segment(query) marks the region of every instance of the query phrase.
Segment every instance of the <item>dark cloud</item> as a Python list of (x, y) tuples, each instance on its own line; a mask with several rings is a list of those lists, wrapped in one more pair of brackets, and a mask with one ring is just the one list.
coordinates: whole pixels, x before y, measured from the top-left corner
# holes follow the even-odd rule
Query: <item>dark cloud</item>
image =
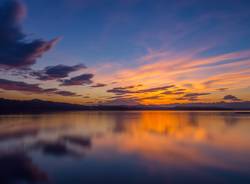
[(101, 87), (105, 87), (107, 85), (102, 83), (98, 83), (96, 84), (91, 86), (91, 87), (96, 88)]
[(11, 90), (27, 92), (37, 93), (41, 93), (44, 92), (44, 89), (40, 88), (38, 84), (29, 84), (22, 82), (6, 80), (7, 79), (0, 79), (0, 88), (6, 90)]
[(122, 95), (132, 93), (136, 93), (136, 91), (133, 91), (125, 89), (121, 87), (115, 87), (115, 88), (108, 90), (107, 91), (107, 92), (116, 94), (117, 95)]
[(82, 96), (80, 95), (79, 95), (73, 92), (67, 91), (57, 91), (54, 93), (62, 96), (78, 97)]
[(39, 94), (54, 94), (64, 96), (69, 96), (73, 97), (80, 96), (73, 92), (66, 91), (62, 91), (56, 88), (52, 88), (44, 89), (40, 87), (39, 88), (39, 84), (30, 84), (23, 82), (16, 81), (12, 81), (4, 79), (0, 79), (0, 89), (7, 90), (19, 91), (24, 92)]
[(219, 91), (225, 91), (229, 89), (227, 88), (219, 88), (215, 90)]
[(180, 89), (176, 89), (175, 92), (183, 92), (187, 90), (183, 88), (178, 88)]
[(93, 83), (93, 81), (91, 79), (95, 76), (92, 74), (82, 74), (82, 75), (71, 78), (72, 79), (61, 80), (62, 83), (61, 86), (65, 86), (80, 85), (84, 85)]
[(90, 98), (90, 96), (83, 96), (83, 98), (88, 99), (86, 98)]
[(119, 87), (115, 88), (117, 89), (124, 90), (128, 89), (132, 89), (138, 86), (136, 85), (129, 85), (131, 86)]
[(176, 99), (179, 100), (185, 100), (194, 101), (199, 100), (197, 99), (201, 96), (209, 95), (211, 93), (188, 93), (183, 96), (179, 98)]
[(139, 93), (154, 92), (165, 90), (167, 90), (167, 89), (175, 87), (175, 85), (168, 85), (166, 86), (158, 87), (146, 89), (137, 91)]
[(169, 95), (177, 95), (184, 94), (184, 92), (180, 92), (170, 91), (166, 91), (160, 94)]
[(46, 182), (48, 181), (48, 177), (46, 173), (40, 170), (33, 162), (31, 158), (24, 153), (0, 153), (0, 183), (4, 184), (19, 183), (33, 183)]
[(116, 96), (116, 97), (111, 98), (111, 100), (108, 100), (104, 102), (100, 102), (104, 105), (140, 105), (140, 103), (139, 99), (131, 97)]
[(232, 101), (240, 101), (242, 100), (236, 97), (237, 96), (230, 95), (226, 95), (226, 97), (225, 95), (223, 99), (225, 100)]
[(140, 86), (142, 85), (137, 85), (137, 86), (133, 86), (121, 87), (117, 87), (106, 91), (112, 93), (113, 93), (117, 95), (131, 94), (134, 93), (142, 93), (155, 92), (165, 90), (167, 90), (171, 88), (175, 87), (175, 85), (170, 85), (159, 87), (145, 89), (134, 91), (130, 90), (138, 86)]
[(53, 94), (64, 96), (69, 97), (78, 97), (82, 96), (77, 94), (77, 93), (69, 91), (60, 90), (56, 88), (50, 88), (46, 89), (42, 89), (42, 90), (44, 93)]
[(188, 93), (183, 96), (185, 97), (196, 97), (201, 96), (208, 95), (211, 93)]
[(69, 76), (68, 75), (72, 72), (74, 72), (84, 68), (86, 68), (86, 66), (82, 64), (77, 64), (79, 65), (69, 66), (63, 65), (49, 66), (47, 67), (43, 70), (42, 71), (32, 72), (31, 75), (35, 76), (37, 79), (42, 80), (51, 80), (64, 78)]
[(26, 34), (23, 33), (21, 27), (21, 23), (26, 13), (26, 9), (24, 5), (16, 0), (8, 1), (0, 7), (0, 66), (7, 68), (16, 68), (27, 67), (31, 65), (35, 64), (36, 60), (53, 47), (58, 40), (58, 38), (53, 39), (49, 41), (45, 41), (40, 39), (33, 40), (31, 41), (27, 41)]
[(58, 91), (58, 89), (56, 88), (46, 88), (48, 89), (43, 89), (44, 92), (51, 93)]
[(136, 93), (136, 91), (132, 91), (129, 89), (132, 89), (140, 85), (129, 85), (131, 86), (120, 87), (116, 87), (112, 89), (106, 91), (112, 93), (113, 93), (117, 95), (122, 95), (132, 93)]

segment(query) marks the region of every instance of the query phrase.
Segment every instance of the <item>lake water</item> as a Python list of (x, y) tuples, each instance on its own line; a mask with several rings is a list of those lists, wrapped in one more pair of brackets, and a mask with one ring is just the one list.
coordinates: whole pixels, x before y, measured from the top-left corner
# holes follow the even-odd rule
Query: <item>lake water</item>
[(74, 112), (28, 115), (0, 115), (0, 183), (38, 183), (63, 184), (68, 183), (72, 184), (95, 183), (107, 184), (112, 183), (118, 184), (125, 183), (164, 183), (250, 183), (250, 115), (231, 112), (179, 112), (157, 111), (106, 112), (96, 112)]

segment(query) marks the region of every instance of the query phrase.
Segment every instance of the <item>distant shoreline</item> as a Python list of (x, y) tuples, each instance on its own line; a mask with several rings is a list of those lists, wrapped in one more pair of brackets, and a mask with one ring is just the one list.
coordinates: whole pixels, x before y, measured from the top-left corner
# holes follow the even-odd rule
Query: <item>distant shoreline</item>
[(235, 111), (242, 114), (250, 114), (250, 102), (245, 102), (223, 103), (215, 103), (207, 104), (203, 103), (189, 104), (181, 104), (161, 106), (149, 106), (139, 105), (135, 106), (123, 105), (97, 105), (89, 106), (83, 105), (54, 102), (38, 100), (37, 99), (33, 100), (22, 101), (16, 100), (0, 99), (0, 115), (11, 114), (36, 114), (45, 113), (77, 111), (231, 111)]
[(250, 109), (243, 110), (241, 109), (204, 109), (206, 108), (200, 109), (157, 109), (132, 109), (134, 108), (126, 109), (121, 109), (117, 108), (111, 109), (105, 109), (101, 108), (103, 109), (80, 109), (82, 110), (77, 109), (59, 110), (53, 109), (55, 110), (33, 110), (7, 111), (2, 111), (0, 112), (0, 116), (3, 115), (16, 115), (39, 114), (50, 114), (54, 113), (73, 112), (128, 112), (135, 111), (139, 112), (148, 111), (166, 111), (175, 112), (234, 112), (235, 114), (246, 115), (250, 115)]

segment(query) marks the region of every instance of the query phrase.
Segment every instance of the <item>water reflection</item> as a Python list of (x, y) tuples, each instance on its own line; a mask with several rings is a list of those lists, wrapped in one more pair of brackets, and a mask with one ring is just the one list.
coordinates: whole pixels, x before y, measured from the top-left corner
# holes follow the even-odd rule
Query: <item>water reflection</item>
[(0, 155), (0, 182), (4, 184), (4, 183), (8, 184), (9, 183), (17, 183), (23, 181), (25, 181), (29, 183), (46, 182), (48, 181), (48, 178), (46, 173), (42, 171), (33, 163), (31, 158), (25, 153), (19, 152), (9, 152), (5, 153), (1, 152)]
[(0, 116), (0, 183), (98, 183), (178, 183), (182, 182), (189, 183), (197, 182), (208, 183), (250, 183), (250, 133), (250, 116), (229, 112), (181, 112), (147, 111), (145, 112), (79, 112), (31, 115)]

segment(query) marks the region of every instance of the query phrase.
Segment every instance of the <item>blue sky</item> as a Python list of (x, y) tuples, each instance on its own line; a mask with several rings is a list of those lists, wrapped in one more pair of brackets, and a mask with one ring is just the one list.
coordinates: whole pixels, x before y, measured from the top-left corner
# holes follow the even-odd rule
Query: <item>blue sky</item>
[[(222, 0), (218, 1), (212, 0), (182, 0), (178, 1), (170, 0), (166, 1), (160, 0), (84, 0), (24, 0), (20, 1), (26, 8), (26, 14), (20, 25), (23, 32), (28, 36), (24, 38), (30, 40), (41, 39), (46, 41), (55, 38), (59, 38), (54, 47), (44, 53), (28, 68), (35, 70), (42, 70), (48, 66), (65, 65), (70, 66), (82, 63), (87, 66), (86, 72), (94, 73), (93, 83), (103, 83), (108, 84), (102, 89), (90, 89), (86, 86), (79, 86), (69, 87), (70, 91), (81, 93), (81, 90), (91, 93), (98, 99), (104, 100), (102, 96), (110, 97), (111, 94), (106, 92), (110, 88), (123, 87), (129, 85), (143, 84), (145, 88), (160, 86), (167, 84), (174, 83), (180, 88), (184, 87), (188, 80), (195, 85), (195, 89), (203, 91), (199, 85), (207, 80), (216, 80), (222, 73), (235, 75), (240, 73), (246, 77), (237, 82), (248, 79), (249, 60), (250, 36), (250, 2), (246, 0)], [(144, 75), (140, 68), (147, 67), (149, 63), (153, 64), (162, 63), (162, 67), (167, 63), (178, 64), (179, 58), (192, 58), (183, 63), (192, 62), (197, 59), (204, 60), (210, 59), (217, 56), (218, 61), (198, 63), (203, 66), (214, 66), (213, 70), (196, 70), (191, 74), (180, 74), (174, 78), (167, 76), (158, 70), (158, 81), (153, 82), (143, 77), (136, 81), (128, 81), (122, 74), (127, 72), (131, 74), (131, 79), (136, 75)], [(238, 89), (235, 84), (221, 85), (221, 88), (229, 88), (246, 100), (250, 97), (241, 91), (248, 88), (250, 84), (246, 84)], [(42, 81), (40, 85), (60, 87), (58, 80)], [(219, 96), (203, 100), (207, 101), (219, 101)], [(231, 64), (243, 62), (241, 65), (234, 68)], [(229, 64), (222, 69), (216, 66)], [(36, 79), (31, 79), (25, 82), (36, 82)], [(130, 100), (139, 97), (135, 96), (129, 96)], [(166, 73), (172, 69), (167, 66)], [(232, 54), (224, 59), (225, 54)], [(6, 79), (12, 79), (16, 77), (10, 76)], [(167, 103), (163, 96), (162, 102)], [(201, 77), (203, 81), (196, 82)], [(7, 1), (1, 0), (1, 4)], [(208, 92), (213, 94), (212, 89)], [(186, 89), (190, 92), (193, 89)], [(218, 88), (218, 84), (213, 88)]]
[[(77, 59), (82, 59), (88, 65), (94, 64), (108, 60), (115, 62), (124, 60), (124, 64), (131, 62), (137, 57), (145, 54), (149, 48), (157, 50), (171, 49), (176, 51), (202, 47), (211, 47), (204, 55), (216, 54), (245, 49), (249, 48), (250, 24), (250, 17), (248, 12), (250, 5), (249, 1), (188, 1), (143, 1), (94, 1), (80, 0), (36, 1), (26, 0), (25, 2), (28, 9), (28, 16), (24, 23), (24, 29), (37, 37), (52, 38), (58, 36), (62, 37), (61, 43), (56, 46), (55, 51), (47, 54), (49, 55), (64, 54)], [(64, 61), (70, 63), (75, 61)]]

